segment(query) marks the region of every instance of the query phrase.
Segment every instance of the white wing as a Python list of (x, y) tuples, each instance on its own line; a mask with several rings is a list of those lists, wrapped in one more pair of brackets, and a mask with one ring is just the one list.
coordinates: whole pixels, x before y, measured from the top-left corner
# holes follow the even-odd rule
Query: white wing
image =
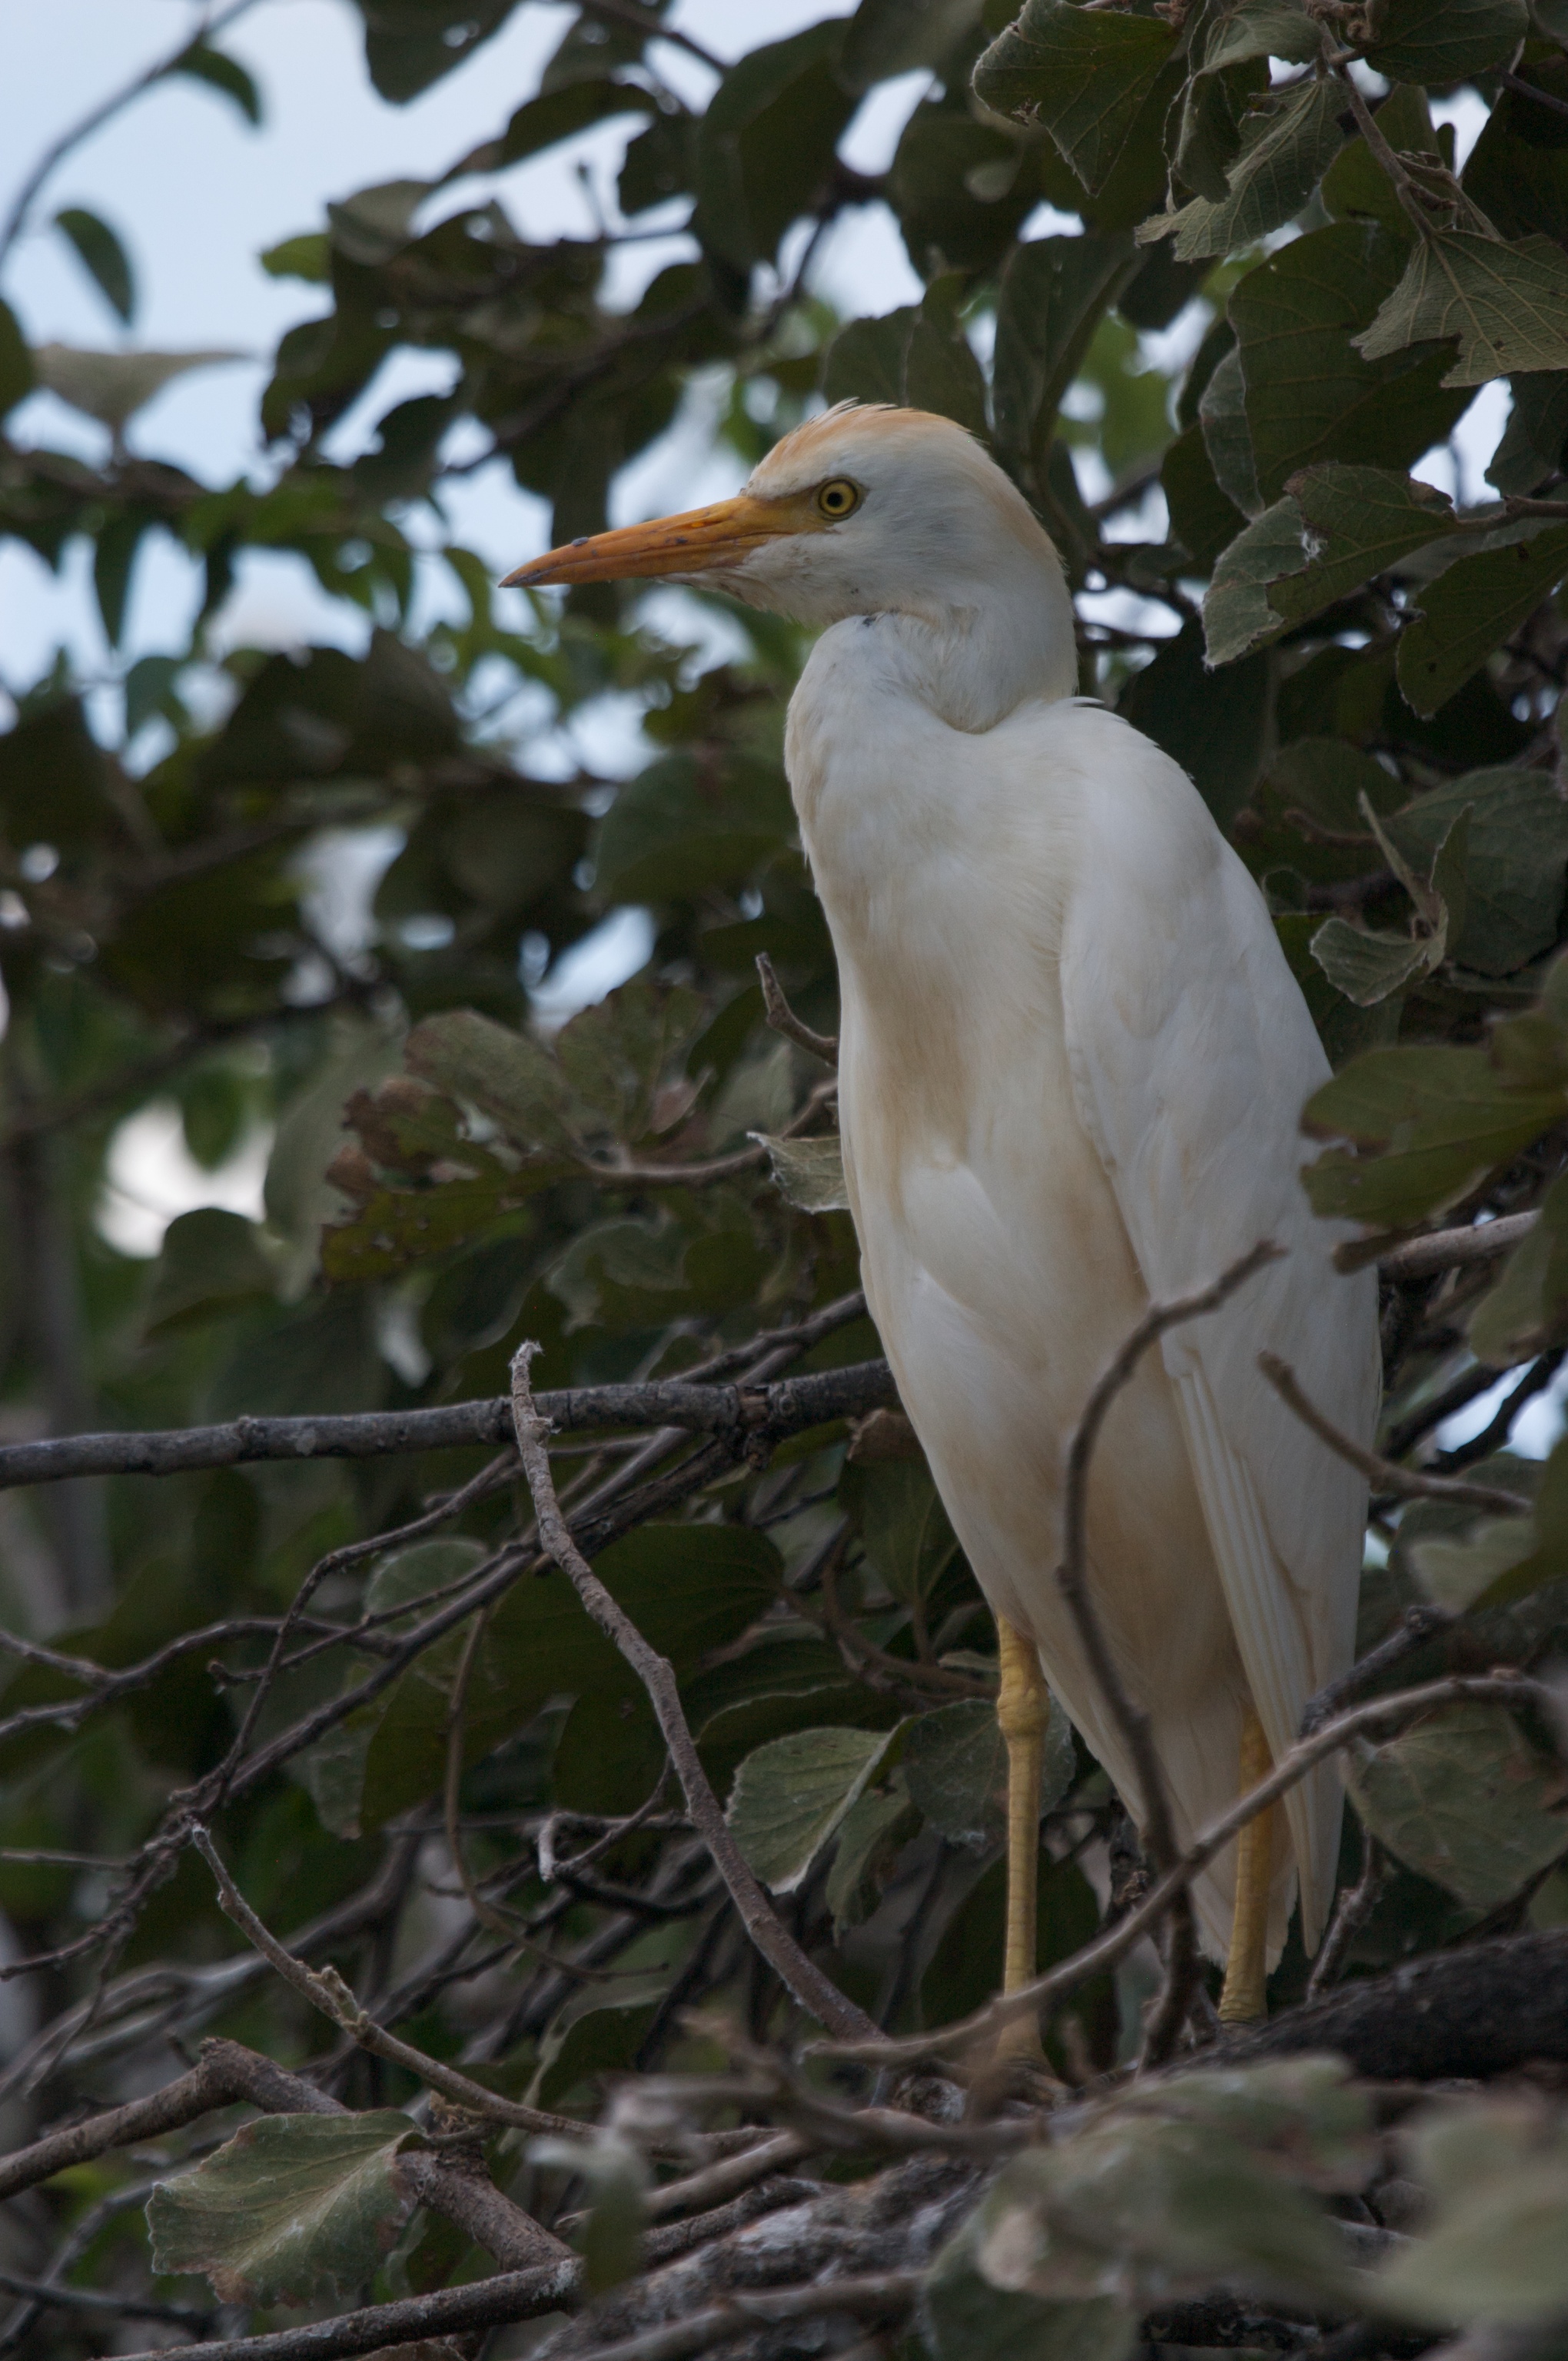
[[(1217, 1313), (1173, 1330), (1163, 1345), (1245, 1672), (1275, 1757), (1294, 1742), (1306, 1698), (1352, 1661), (1366, 1494), (1365, 1483), (1297, 1422), (1256, 1370), (1260, 1348), (1280, 1354), (1329, 1419), (1360, 1441), (1371, 1438), (1380, 1381), (1374, 1275), (1342, 1278), (1329, 1259), (1341, 1230), (1314, 1219), (1300, 1184), (1300, 1107), (1330, 1070), (1258, 890), (1176, 764), (1116, 718), (1085, 709), (1079, 750), (1095, 782), (1063, 938), (1061, 990), (1079, 1114), (1103, 1160), (1151, 1299), (1165, 1301), (1209, 1282), (1260, 1237), (1288, 1249)], [(1342, 1800), (1338, 1773), (1328, 1764), (1287, 1799), (1309, 1949), (1315, 1948), (1332, 1888)]]

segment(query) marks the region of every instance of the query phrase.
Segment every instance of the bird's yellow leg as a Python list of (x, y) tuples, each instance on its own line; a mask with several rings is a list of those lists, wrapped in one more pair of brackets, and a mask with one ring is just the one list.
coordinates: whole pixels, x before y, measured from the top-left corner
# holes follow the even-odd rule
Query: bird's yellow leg
[[(1239, 1836), (1232, 1936), (1218, 2014), (1223, 2024), (1246, 2024), (1266, 2018), (1266, 1937), (1269, 1905), (1274, 1806), (1270, 1806), (1245, 1824)], [(1244, 1794), (1257, 1784), (1273, 1765), (1270, 1750), (1259, 1719), (1249, 1705), (1244, 1722), (1240, 1751), (1239, 1792)]]
[[(1049, 1697), (1034, 1643), (1004, 1620), (998, 1618), (1000, 1675), (997, 1717), (1008, 1758), (1006, 1916), (1003, 1970), (1003, 1993), (1013, 1993), (1032, 1980), (1036, 1974), (1039, 1805), (1044, 1735), (1049, 1714)], [(1037, 2023), (1025, 2016), (1005, 2028), (998, 2043), (998, 2057), (1040, 2059), (1042, 2053)]]

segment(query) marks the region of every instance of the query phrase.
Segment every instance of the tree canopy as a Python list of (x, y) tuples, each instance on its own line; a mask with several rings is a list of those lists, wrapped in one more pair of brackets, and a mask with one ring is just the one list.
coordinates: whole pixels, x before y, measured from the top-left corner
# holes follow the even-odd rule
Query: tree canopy
[[(57, 568), (85, 544), (105, 641), (120, 647), (137, 555), (164, 535), (204, 569), (190, 640), (89, 679), (67, 658), (12, 692), (0, 747), (0, 1882), (17, 2040), (4, 2068), (0, 2350), (65, 2356), (172, 2345), (291, 2361), (398, 2347), (605, 2356), (892, 2355), (1109, 2361), (1146, 2349), (1546, 2356), (1568, 2320), (1568, 1839), (1560, 1668), (1568, 1651), (1568, 1441), (1532, 1456), (1509, 1439), (1568, 1351), (1568, 809), (1558, 716), (1568, 641), (1568, 5), (1543, 0), (875, 0), (724, 63), (651, 0), (581, 0), (534, 90), (475, 92), (473, 139), (443, 173), (359, 190), (260, 258), (313, 297), (275, 353), (253, 467), (225, 483), (143, 448), (139, 411), (204, 353), (44, 344), (0, 301), (0, 529)], [(1351, 1794), (1333, 1928), (1315, 1962), (1291, 1935), (1262, 2031), (1217, 2043), (1211, 1998), (1160, 1966), (1169, 1905), (1196, 1862), (1142, 1859), (1121, 1801), (1058, 1708), (1042, 1785), (1038, 2008), (1056, 2089), (992, 2070), (1003, 1894), (994, 1631), (897, 1400), (862, 1301), (833, 1119), (836, 978), (782, 775), (782, 717), (806, 635), (747, 612), (726, 661), (634, 589), (500, 595), (448, 524), (451, 487), (499, 458), (566, 539), (602, 528), (616, 477), (688, 414), (693, 385), (720, 389), (717, 439), (743, 466), (824, 401), (901, 401), (952, 416), (986, 444), (1052, 533), (1078, 600), (1081, 680), (1178, 759), (1258, 881), (1335, 1071), (1302, 1113), (1304, 1187), (1381, 1264), (1387, 1384), (1354, 1673), (1314, 1702), (1282, 1780), (1336, 1751)], [(264, 1219), (207, 1207), (175, 1219), (150, 1261), (118, 1252), (98, 1220), (109, 1147), (127, 1115), (169, 1102), (200, 1166), (269, 1135)], [(529, 0), (357, 0), (374, 88), (404, 104), (478, 52)], [(625, 133), (615, 204), (595, 235), (536, 240), (505, 201), (505, 170), (608, 125)], [(229, 647), (219, 628), (240, 567), (283, 552), (363, 621), (350, 646)], [(889, 207), (925, 293), (881, 316), (838, 317), (814, 275), (837, 219)], [(143, 268), (109, 218), (55, 200), (45, 156), (0, 243), (49, 223), (128, 329)], [(532, 999), (551, 965), (629, 906), (652, 914), (642, 972), (555, 1029)], [(611, 694), (635, 701), (645, 756), (630, 776), (559, 775), (559, 728)], [(395, 830), (361, 945), (323, 927), (312, 866)], [(267, 96), (223, 39), (231, 7), (137, 79), (194, 76), (253, 123)], [(332, 433), (404, 351), (446, 357), (450, 389), (394, 401), (358, 452)], [(1497, 380), (1511, 403), (1483, 487), (1422, 464)], [(916, 70), (924, 78), (884, 173), (839, 152), (866, 95)], [(10, 416), (42, 386), (103, 429), (97, 460), (49, 447)], [(683, 242), (651, 276), (630, 268), (654, 232)]]

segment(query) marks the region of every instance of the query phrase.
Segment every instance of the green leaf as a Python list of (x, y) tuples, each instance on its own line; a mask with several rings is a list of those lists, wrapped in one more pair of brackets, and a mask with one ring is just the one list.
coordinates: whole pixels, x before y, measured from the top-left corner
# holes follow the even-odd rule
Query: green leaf
[(1313, 1095), (1303, 1113), (1303, 1128), (1317, 1138), (1349, 1138), (1358, 1153), (1331, 1149), (1308, 1167), (1303, 1177), (1309, 1195), (1318, 1213), (1397, 1227), (1417, 1221), (1453, 1202), (1530, 1144), (1568, 1112), (1563, 1085), (1516, 1085), (1481, 1049), (1437, 1046), (1374, 1049), (1357, 1058)]
[(469, 170), (499, 170), (536, 155), (593, 126), (633, 113), (645, 118), (655, 111), (652, 94), (632, 82), (605, 78), (583, 77), (545, 91), (516, 108), (499, 141), (488, 143), (465, 162)]
[(754, 49), (728, 70), (697, 127), (696, 203), (691, 226), (706, 249), (739, 272), (773, 258), (789, 224), (810, 206), (831, 171), (837, 142), (859, 100), (839, 80), (833, 68), (843, 36), (842, 23), (831, 20)]
[(1248, 2069), (1182, 2074), (1138, 2104), (1108, 2107), (1076, 2134), (1034, 2148), (1005, 2164), (955, 2244), (984, 2281), (1014, 2296), (1029, 2296), (1057, 2311), (1064, 2334), (1082, 2335), (1089, 2324), (1080, 2310), (1112, 2288), (1140, 2309), (1198, 2293), (1220, 2280), (1343, 2303), (1353, 2283), (1332, 2225), (1310, 2188), (1356, 2185), (1369, 2169), (1364, 2107), (1345, 2087), (1345, 2070), (1337, 2060), (1307, 2058), (1285, 2070)]
[[(656, 760), (619, 791), (593, 844), (597, 889), (603, 897), (627, 902), (692, 901), (716, 889), (733, 891), (745, 887), (781, 850), (794, 825), (786, 784), (775, 766), (742, 755), (730, 756), (718, 781), (684, 752)], [(895, 390), (887, 390), (879, 376), (847, 383), (859, 399), (904, 401), (902, 374)], [(845, 364), (852, 373), (864, 344), (846, 347)], [(902, 371), (903, 341), (899, 343), (898, 368)]]
[(1197, 568), (1205, 571), (1245, 525), (1246, 515), (1220, 487), (1211, 458), (1202, 424), (1195, 423), (1184, 429), (1166, 453), (1159, 478), (1166, 497), (1172, 537), (1179, 543)]
[(1509, 1899), (1534, 1875), (1568, 1850), (1568, 1827), (1561, 1773), (1533, 1752), (1505, 1708), (1484, 1704), (1460, 1704), (1445, 1708), (1381, 1746), (1356, 1745), (1346, 1759), (1346, 1782), (1363, 1821), (1392, 1854), (1474, 1909), (1486, 1911)]
[(1511, 407), (1505, 432), (1486, 471), (1486, 479), (1504, 494), (1530, 495), (1560, 472), (1568, 436), (1568, 371), (1521, 374), (1511, 382)]
[(1426, 870), (1459, 814), (1467, 808), (1471, 817), (1464, 853), (1465, 900), (1463, 921), (1451, 934), (1450, 953), (1461, 965), (1486, 975), (1511, 975), (1556, 941), (1568, 868), (1568, 808), (1548, 773), (1507, 766), (1466, 773), (1428, 791), (1384, 822), (1390, 839), (1410, 862)]
[(784, 1139), (754, 1131), (747, 1136), (767, 1149), (770, 1177), (788, 1202), (807, 1213), (818, 1213), (849, 1209), (840, 1138), (836, 1135), (808, 1139)]
[[(635, 1529), (596, 1558), (596, 1571), (643, 1635), (685, 1677), (707, 1653), (729, 1645), (775, 1601), (783, 1579), (782, 1561), (767, 1535), (733, 1526), (646, 1523)], [(593, 1622), (565, 1579), (548, 1575), (520, 1583), (497, 1608), (472, 1669), (465, 1726), (466, 1763), (478, 1762), (555, 1697), (593, 1693), (617, 1697), (634, 1693), (636, 1683), (612, 1643)], [(440, 1786), (444, 1761), (448, 1702), (462, 1634), (430, 1650), (394, 1686), (366, 1764), (363, 1823), (372, 1828)]]
[(1568, 2308), (1568, 2147), (1560, 2126), (1522, 2093), (1518, 2097), (1448, 2099), (1423, 2110), (1402, 2134), (1403, 2167), (1427, 2195), (1421, 2235), (1402, 2245), (1376, 2275), (1376, 2301), (1394, 2315), (1435, 2327), (1524, 2323), (1554, 2321)]
[[(1334, 219), (1376, 222), (1407, 248), (1415, 232), (1395, 188), (1360, 134), (1349, 139), (1323, 179), (1321, 194), (1325, 209)], [(1398, 152), (1422, 157), (1438, 165), (1443, 160), (1423, 90), (1402, 82), (1395, 86), (1377, 112), (1378, 126), (1388, 144)]]
[(1276, 500), (1298, 468), (1324, 459), (1405, 468), (1449, 434), (1469, 397), (1441, 386), (1447, 354), (1400, 354), (1374, 364), (1359, 357), (1348, 339), (1367, 324), (1398, 280), (1406, 257), (1403, 244), (1369, 225), (1343, 223), (1310, 233), (1284, 247), (1245, 276), (1232, 292), (1228, 313), (1236, 334), (1246, 413), (1261, 501)]
[(503, 27), (517, 0), (357, 0), (366, 22), (366, 58), (373, 85), (382, 98), (404, 104), (457, 67)]
[(136, 307), (135, 281), (129, 259), (116, 233), (97, 214), (82, 207), (69, 207), (54, 215), (54, 225), (61, 232), (116, 315), (128, 326)]
[(1536, 235), (1511, 245), (1470, 231), (1434, 231), (1415, 242), (1404, 275), (1368, 328), (1351, 340), (1369, 361), (1411, 346), (1441, 339), (1458, 339), (1458, 356), (1442, 381), (1444, 386), (1473, 387), (1518, 371), (1553, 370), (1568, 368), (1568, 257), (1550, 239)]
[(1264, 505), (1258, 489), (1256, 466), (1245, 410), (1245, 390), (1239, 352), (1233, 346), (1220, 359), (1208, 379), (1198, 403), (1198, 419), (1212, 470), (1221, 491), (1245, 517), (1257, 518)]
[(0, 298), (0, 418), (4, 416), (33, 390), (36, 381), (33, 359), (13, 309)]
[(325, 232), (311, 232), (291, 236), (261, 252), (258, 258), (263, 269), (273, 278), (296, 278), (308, 283), (326, 285), (331, 280), (331, 242)]
[(850, 1464), (840, 1481), (839, 1499), (859, 1524), (871, 1570), (893, 1595), (906, 1606), (929, 1596), (956, 1555), (959, 1545), (932, 1477), (923, 1459)]
[(1160, 644), (1152, 662), (1132, 676), (1118, 704), (1118, 711), (1166, 750), (1192, 778), (1220, 829), (1226, 830), (1247, 801), (1256, 779), (1267, 741), (1272, 708), (1272, 660), (1262, 652), (1213, 675), (1204, 666), (1201, 627), (1188, 622), (1178, 636)]
[(927, 2282), (926, 2303), (931, 2323), (933, 2361), (1126, 2361), (1138, 2343), (1136, 2314), (1114, 2296), (1091, 2297), (1077, 2302), (1044, 2301), (1029, 2294), (1007, 2291), (991, 2283), (974, 2266), (971, 2242), (961, 2234), (940, 2253)]
[(1221, 203), (1200, 195), (1176, 213), (1155, 216), (1137, 231), (1141, 242), (1174, 235), (1178, 258), (1185, 261), (1223, 256), (1280, 227), (1300, 210), (1340, 150), (1344, 136), (1338, 120), (1342, 108), (1337, 85), (1330, 79), (1305, 81), (1272, 96), (1243, 122), (1241, 149), (1228, 174), (1228, 193)]
[(218, 348), (175, 352), (119, 352), (85, 350), (50, 343), (37, 348), (33, 356), (38, 380), (68, 404), (93, 417), (116, 433), (169, 382), (192, 370), (247, 358), (242, 352)]
[(1399, 687), (1413, 709), (1426, 717), (1437, 712), (1499, 645), (1548, 598), (1568, 568), (1568, 525), (1549, 526), (1508, 545), (1461, 557), (1420, 589), (1419, 613), (1400, 634), (1397, 664)]
[(836, 1936), (863, 1922), (874, 1911), (904, 1843), (919, 1830), (919, 1818), (896, 1776), (890, 1792), (872, 1789), (861, 1794), (840, 1824), (835, 1859), (827, 1881), (824, 1897), (834, 1920)]
[(1515, 1367), (1557, 1333), (1568, 1310), (1568, 1178), (1561, 1176), (1552, 1181), (1541, 1202), (1537, 1224), (1506, 1260), (1497, 1279), (1471, 1314), (1467, 1333), (1477, 1359), (1500, 1370)]
[[(1320, 830), (1365, 838), (1368, 855), (1375, 844), (1359, 799), (1365, 795), (1374, 812), (1384, 819), (1406, 799), (1403, 785), (1374, 759), (1343, 739), (1310, 736), (1294, 740), (1276, 755), (1267, 777), (1288, 812), (1297, 809)], [(1426, 845), (1421, 865), (1430, 869), (1434, 845)]]
[(1244, 0), (1230, 13), (1211, 18), (1204, 41), (1201, 70), (1208, 74), (1245, 60), (1272, 57), (1298, 64), (1312, 63), (1321, 52), (1321, 38), (1317, 24), (1295, 0)]
[(471, 1103), (498, 1125), (509, 1137), (526, 1149), (571, 1148), (565, 1115), (572, 1095), (556, 1060), (530, 1035), (511, 1030), (474, 1011), (463, 1009), (426, 1018), (410, 1034), (403, 1055), (410, 1070), (442, 1091)]
[(1072, 5), (1069, 0), (1027, 0), (1021, 15), (984, 52), (974, 70), (974, 90), (985, 106), (1045, 128), (1084, 186), (1094, 194), (1105, 188), (1137, 117), (1174, 46), (1174, 32), (1156, 19)]
[(776, 1894), (795, 1893), (872, 1778), (892, 1745), (893, 1733), (848, 1729), (815, 1729), (798, 1732), (765, 1744), (740, 1764), (726, 1816), (739, 1847), (758, 1877)]
[(917, 68), (937, 68), (980, 18), (981, 0), (861, 0), (848, 27), (839, 62), (839, 75), (848, 88), (861, 93), (880, 82)]
[(149, 1338), (274, 1300), (275, 1272), (259, 1247), (258, 1226), (237, 1214), (212, 1206), (175, 1217), (166, 1231), (145, 1318), (144, 1334)]
[(1310, 953), (1334, 987), (1360, 1007), (1371, 1007), (1386, 1000), (1420, 976), (1431, 972), (1431, 946), (1425, 940), (1365, 929), (1335, 916), (1326, 919), (1310, 939)]
[[(947, 1840), (980, 1851), (1001, 1840), (1005, 1829), (1008, 1762), (994, 1708), (987, 1699), (962, 1700), (916, 1719), (906, 1726), (900, 1766), (912, 1801)], [(1060, 1802), (1077, 1774), (1071, 1725), (1053, 1697), (1043, 1748), (1039, 1812), (1042, 1817)]]
[(254, 127), (261, 125), (263, 111), (260, 93), (251, 74), (238, 60), (198, 38), (165, 70), (168, 75), (187, 77), (200, 82), (230, 100)]
[(309, 2301), (319, 2293), (345, 2294), (367, 2280), (394, 2245), (415, 2203), (399, 2165), (404, 2151), (425, 2144), (407, 2115), (392, 2110), (337, 2114), (267, 2115), (251, 2122), (192, 2171), (156, 2186), (147, 2208), (154, 2271), (163, 2276), (204, 2272), (221, 2301), (249, 2306)]
[(1370, 44), (1365, 52), (1367, 63), (1388, 79), (1442, 88), (1508, 64), (1530, 30), (1527, 0), (1373, 0), (1367, 13)]
[[(1138, 269), (1135, 252), (1126, 236), (1085, 232), (1077, 236), (1051, 236), (1016, 246), (1003, 269), (998, 299), (993, 374), (995, 431), (998, 446), (1019, 461), (1031, 460), (1038, 468), (1055, 430), (1060, 401), (1081, 365), (1101, 318)], [(1100, 23), (1143, 24), (1144, 20), (1101, 18)]]
[(1330, 462), (1293, 478), (1288, 495), (1264, 511), (1220, 557), (1204, 603), (1203, 614), (1209, 661), (1223, 664), (1330, 607), (1453, 526), (1453, 509), (1443, 495), (1423, 483), (1383, 470)]

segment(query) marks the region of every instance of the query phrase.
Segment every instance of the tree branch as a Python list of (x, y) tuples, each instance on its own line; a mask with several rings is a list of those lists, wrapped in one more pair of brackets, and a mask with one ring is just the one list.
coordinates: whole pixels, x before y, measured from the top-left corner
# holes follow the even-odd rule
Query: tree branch
[(1430, 1475), (1403, 1467), (1360, 1445), (1336, 1427), (1306, 1397), (1288, 1363), (1269, 1352), (1257, 1355), (1257, 1367), (1291, 1411), (1332, 1451), (1367, 1477), (1376, 1490), (1402, 1499), (1436, 1499), (1500, 1515), (1528, 1515), (1533, 1504), (1525, 1496), (1457, 1477)]
[[(223, 1425), (134, 1433), (83, 1434), (0, 1447), (0, 1489), (95, 1474), (160, 1476), (265, 1461), (362, 1458), (511, 1442), (511, 1409), (505, 1397), (425, 1409), (314, 1417), (242, 1418)], [(557, 1433), (665, 1426), (696, 1433), (747, 1435), (767, 1444), (815, 1425), (894, 1403), (897, 1394), (886, 1363), (879, 1360), (758, 1386), (694, 1384), (679, 1378), (548, 1391), (539, 1398), (541, 1413)]]
[(836, 1070), (839, 1059), (838, 1038), (820, 1035), (804, 1022), (791, 1007), (767, 953), (759, 953), (755, 961), (763, 998), (766, 1021), (771, 1028)]
[(697, 1753), (681, 1706), (673, 1668), (648, 1643), (590, 1567), (573, 1539), (557, 1502), (546, 1446), (549, 1425), (529, 1389), (529, 1367), (537, 1346), (525, 1343), (512, 1361), (512, 1400), (519, 1453), (532, 1499), (542, 1545), (576, 1589), (586, 1609), (637, 1674), (647, 1692), (683, 1789), (694, 1826), (706, 1843), (753, 1944), (800, 2004), (839, 2037), (875, 2042), (881, 2036), (872, 2020), (843, 1995), (804, 1952), (780, 1921), (734, 1840)]
[[(1481, 1224), (1464, 1225), (1409, 1239), (1376, 1257), (1379, 1275), (1386, 1279), (1401, 1282), (1496, 1257), (1508, 1251), (1529, 1235), (1539, 1220), (1539, 1210), (1533, 1209)], [(1336, 1249), (1334, 1260), (1341, 1268), (1348, 1267), (1341, 1258), (1346, 1249)]]

